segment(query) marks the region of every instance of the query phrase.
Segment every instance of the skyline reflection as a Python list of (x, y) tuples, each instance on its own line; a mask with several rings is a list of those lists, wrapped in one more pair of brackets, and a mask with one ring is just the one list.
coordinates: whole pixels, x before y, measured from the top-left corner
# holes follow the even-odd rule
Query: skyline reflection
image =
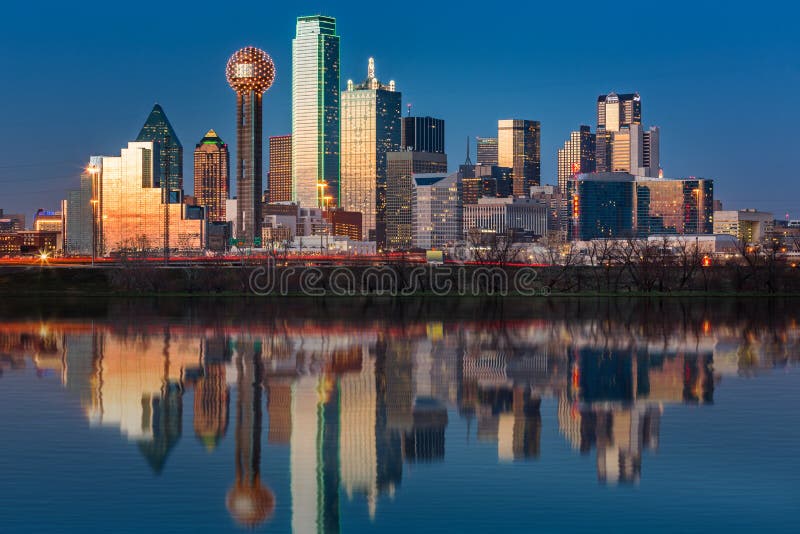
[[(114, 428), (136, 447), (154, 475), (168, 470), (172, 452), (188, 427), (194, 434), (195, 446), (216, 455), (223, 440), (235, 440), (229, 489), (219, 488), (231, 518), (243, 528), (270, 523), (277, 506), (289, 506), (294, 531), (340, 532), (344, 503), (363, 503), (370, 518), (380, 515), (382, 503), (403, 490), (404, 475), (408, 469), (425, 469), (448, 458), (447, 428), (454, 417), (466, 421), (469, 440), (494, 448), (498, 463), (543, 461), (553, 452), (541, 445), (544, 421), (554, 421), (559, 435), (577, 455), (594, 455), (598, 483), (605, 485), (640, 483), (648, 478), (643, 452), (658, 450), (662, 442), (661, 425), (673, 405), (711, 405), (726, 376), (757, 374), (760, 370), (798, 363), (800, 327), (790, 314), (777, 321), (770, 314), (742, 320), (737, 310), (698, 321), (676, 321), (672, 315), (697, 311), (665, 311), (661, 327), (648, 330), (646, 313), (637, 322), (608, 314), (577, 316), (570, 307), (540, 316), (499, 321), (443, 319), (353, 320), (332, 317), (272, 319), (254, 317), (240, 324), (192, 314), (177, 317), (154, 310), (112, 309), (105, 318), (8, 319), (0, 323), (0, 378), (32, 366), (40, 377), (54, 377), (77, 400), (89, 425)], [(289, 491), (281, 493), (262, 469), (273, 459), (262, 457), (262, 442), (288, 450)], [(544, 410), (542, 399), (555, 402), (556, 412)], [(189, 406), (192, 420), (183, 421)]]

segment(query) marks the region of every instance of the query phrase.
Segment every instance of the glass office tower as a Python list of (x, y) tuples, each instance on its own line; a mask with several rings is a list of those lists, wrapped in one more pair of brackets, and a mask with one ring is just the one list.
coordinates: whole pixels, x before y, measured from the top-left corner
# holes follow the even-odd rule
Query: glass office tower
[(523, 120), (498, 120), (498, 165), (502, 167), (509, 167), (513, 169), (512, 177), (513, 183), (513, 195), (518, 197), (523, 196), (529, 196), (531, 186), (540, 184), (541, 170), (541, 153), (540, 140), (541, 130), (539, 121)]
[(316, 15), (297, 18), (296, 34), (292, 47), (292, 163), (293, 199), (305, 207), (313, 208), (322, 206), (324, 196), (331, 196), (331, 206), (339, 206), (339, 148), (340, 68), (339, 37), (336, 33), (336, 22), (334, 18)]
[(595, 172), (596, 167), (595, 162), (595, 135), (591, 133), (589, 126), (581, 125), (578, 131), (571, 132), (569, 140), (565, 142), (563, 148), (558, 150), (558, 184), (560, 192), (566, 192), (567, 180), (577, 174)]
[(154, 187), (160, 187), (167, 190), (169, 194), (164, 197), (169, 199), (169, 203), (177, 203), (181, 202), (183, 187), (183, 148), (169, 121), (160, 105), (155, 104), (145, 123), (137, 136), (136, 141), (149, 141), (157, 143), (157, 147), (160, 164), (159, 170), (154, 182)]
[(263, 164), (262, 159), (263, 142), (262, 135), (262, 100), (264, 92), (271, 86), (274, 80), (275, 72), (273, 61), (267, 53), (254, 47), (245, 47), (232, 55), (227, 64), (226, 75), (229, 84), (237, 94), (237, 193), (236, 234), (239, 239), (245, 241), (245, 246), (253, 246), (255, 238), (261, 238), (261, 209), (263, 184), (262, 175)]
[(375, 76), (374, 60), (369, 58), (367, 79), (358, 86), (349, 80), (342, 98), (341, 157), (341, 205), (346, 211), (362, 212), (362, 231), (364, 240), (376, 240), (381, 247), (385, 242), (385, 222), (387, 153), (400, 149), (401, 112), (401, 94), (397, 92), (393, 80), (386, 85), (380, 83)]

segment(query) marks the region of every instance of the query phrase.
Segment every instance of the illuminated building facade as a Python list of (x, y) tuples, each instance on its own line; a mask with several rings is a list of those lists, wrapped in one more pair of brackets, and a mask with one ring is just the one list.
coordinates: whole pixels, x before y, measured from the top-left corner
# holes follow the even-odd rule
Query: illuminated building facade
[(636, 182), (636, 218), (638, 235), (678, 234), (709, 234), (713, 232), (714, 218), (713, 203), (714, 197), (713, 180), (703, 179), (655, 179), (639, 178)]
[(159, 168), (155, 181), (155, 186), (169, 193), (163, 193), (170, 203), (180, 203), (183, 189), (183, 148), (163, 109), (159, 104), (155, 104), (151, 112), (138, 135), (135, 141), (150, 141), (156, 143), (156, 149), (158, 153)]
[(713, 202), (713, 180), (692, 178), (682, 179), (666, 179), (639, 177), (626, 173), (597, 173), (580, 175), (569, 179), (567, 191), (570, 204), (569, 236), (573, 239), (586, 240), (602, 238), (647, 237), (651, 235), (692, 234), (712, 234), (714, 221)]
[(362, 223), (363, 240), (376, 241), (381, 245), (385, 243), (385, 225), (387, 153), (399, 150), (400, 145), (401, 93), (397, 92), (393, 80), (387, 86), (379, 82), (375, 75), (374, 59), (370, 58), (368, 64), (368, 73), (365, 81), (357, 85), (348, 80), (347, 89), (342, 95), (341, 130), (341, 205), (345, 210), (361, 212), (363, 216)]
[(477, 137), (477, 164), (482, 165), (498, 165), (498, 139), (495, 137), (491, 138)]
[(206, 216), (209, 222), (226, 222), (226, 202), (229, 197), (230, 181), (229, 168), (229, 152), (227, 146), (213, 129), (208, 131), (196, 146), (194, 154), (194, 170), (195, 194), (198, 204), (206, 208)]
[(270, 136), (269, 141), (269, 202), (287, 202), (292, 201), (292, 135), (284, 135), (282, 136)]
[(464, 205), (477, 203), (479, 199), (485, 197), (504, 198), (512, 195), (513, 182), (512, 175), (513, 171), (511, 168), (480, 164), (472, 165), (466, 164), (459, 166), (459, 173), (462, 177), (463, 187), (463, 201)]
[(483, 198), (474, 204), (465, 204), (463, 209), (464, 217), (464, 233), (467, 238), (473, 230), (490, 231), (497, 234), (503, 234), (512, 229), (532, 233), (539, 236), (544, 236), (547, 232), (548, 213), (547, 206), (535, 200), (526, 198)]
[(596, 167), (595, 160), (595, 147), (596, 139), (589, 126), (581, 125), (578, 131), (571, 132), (569, 140), (565, 142), (563, 148), (558, 150), (558, 187), (561, 192), (565, 192), (568, 179), (576, 174), (595, 172)]
[(0, 209), (0, 233), (16, 232), (25, 229), (25, 214), (8, 214), (4, 213), (3, 209)]
[(735, 236), (743, 243), (758, 243), (774, 230), (774, 217), (772, 213), (759, 211), (754, 209), (746, 209), (744, 210), (721, 210), (713, 213), (713, 234), (725, 234)]
[[(306, 16), (297, 18), (296, 33), (292, 46), (292, 159), (293, 200), (306, 207), (313, 208), (322, 206), (321, 197), (328, 195), (332, 197), (330, 206), (338, 206), (340, 195), (339, 179), (340, 81), (340, 39), (336, 32), (336, 19), (324, 16)], [(321, 183), (327, 189), (323, 195), (320, 191)]]
[(388, 152), (387, 158), (386, 217), (386, 246), (392, 250), (409, 250), (412, 246), (413, 222), (412, 206), (413, 175), (421, 173), (445, 173), (447, 169), (447, 155), (443, 154), (426, 152), (403, 151), (401, 152)]
[(420, 152), (425, 152), (445, 154), (445, 124), (444, 120), (430, 117), (414, 117), (408, 116), (401, 119), (401, 150), (406, 150)]
[(498, 166), (512, 168), (513, 196), (528, 196), (531, 185), (540, 185), (541, 171), (541, 150), (540, 141), (541, 129), (539, 121), (525, 120), (498, 120)]
[(232, 55), (227, 64), (226, 75), (229, 84), (237, 94), (237, 192), (236, 237), (249, 246), (261, 235), (261, 211), (263, 182), (262, 177), (262, 148), (262, 100), (264, 92), (272, 85), (275, 74), (274, 63), (267, 53), (254, 47), (245, 47)]
[(431, 249), (441, 249), (462, 240), (462, 182), (457, 172), (449, 175), (441, 174), (417, 174), (413, 176), (412, 201), (413, 226), (412, 231), (412, 244), (414, 248)]
[[(156, 182), (156, 174), (159, 168), (158, 153), (153, 142), (129, 142), (127, 148), (122, 148), (120, 157), (94, 157), (92, 161), (97, 173), (97, 218), (98, 254), (107, 254), (122, 250), (144, 252), (163, 250), (166, 246), (171, 250), (189, 251), (201, 249), (204, 243), (204, 219), (192, 219), (193, 213), (183, 204), (172, 203), (165, 205), (162, 201), (161, 191)], [(166, 220), (168, 220), (169, 230), (165, 235)]]
[(335, 236), (344, 236), (355, 241), (360, 241), (362, 236), (362, 214), (359, 212), (345, 211), (341, 209), (331, 209), (323, 212), (323, 217), (330, 225), (330, 233)]
[(92, 175), (88, 172), (83, 172), (80, 178), (80, 189), (67, 191), (67, 198), (62, 201), (62, 210), (64, 234), (63, 239), (64, 255), (90, 255), (93, 241), (93, 227), (92, 206), (91, 202), (93, 193)]

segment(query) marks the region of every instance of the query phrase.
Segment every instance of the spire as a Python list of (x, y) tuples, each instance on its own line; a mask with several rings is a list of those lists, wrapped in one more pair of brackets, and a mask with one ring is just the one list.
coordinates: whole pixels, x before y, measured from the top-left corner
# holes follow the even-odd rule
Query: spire
[(374, 58), (370, 57), (368, 61), (368, 79), (374, 79), (375, 77), (375, 65)]
[(466, 160), (464, 165), (471, 166), (473, 165), (470, 155), (470, 138), (471, 137), (467, 136), (466, 156)]

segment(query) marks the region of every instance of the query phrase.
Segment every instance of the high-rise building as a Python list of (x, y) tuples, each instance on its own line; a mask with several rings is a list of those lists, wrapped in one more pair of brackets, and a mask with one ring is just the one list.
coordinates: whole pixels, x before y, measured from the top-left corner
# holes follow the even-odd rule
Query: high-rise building
[(262, 170), (262, 100), (264, 92), (272, 85), (275, 74), (274, 63), (267, 53), (254, 47), (245, 47), (232, 55), (228, 62), (226, 72), (228, 82), (237, 94), (237, 198), (236, 237), (249, 247), (257, 236), (260, 240), (261, 232)]
[(211, 222), (226, 222), (226, 202), (229, 197), (230, 180), (229, 171), (229, 152), (227, 146), (213, 129), (208, 131), (196, 146), (194, 154), (194, 171), (195, 193), (197, 204), (205, 207), (207, 220)]
[(445, 173), (447, 169), (447, 158), (446, 154), (426, 152), (402, 151), (403, 152), (388, 152), (387, 157), (386, 216), (386, 243), (388, 248), (394, 250), (409, 250), (412, 246), (412, 238), (413, 222), (412, 207), (413, 175), (421, 173)]
[(444, 120), (430, 117), (413, 117), (409, 116), (402, 118), (401, 127), (401, 149), (419, 152), (425, 152), (445, 154), (445, 124)]
[(440, 249), (458, 242), (462, 239), (462, 229), (463, 225), (461, 180), (458, 173), (447, 174), (417, 174), (413, 176), (412, 203), (413, 224), (412, 235), (412, 243), (414, 248), (430, 249)]
[(564, 147), (558, 150), (558, 184), (559, 188), (562, 192), (566, 191), (567, 180), (576, 174), (595, 172), (596, 167), (595, 160), (595, 135), (591, 133), (590, 126), (581, 125), (578, 131), (571, 132), (569, 140), (564, 143)]
[(269, 141), (269, 202), (287, 202), (292, 201), (292, 135), (284, 135), (282, 136), (270, 136)]
[(151, 112), (138, 135), (135, 141), (149, 141), (157, 143), (159, 166), (159, 171), (155, 181), (156, 187), (160, 187), (166, 191), (165, 198), (169, 198), (170, 203), (179, 203), (182, 195), (183, 187), (183, 148), (168, 119), (163, 109), (159, 104), (155, 104)]
[(333, 17), (317, 16), (298, 17), (292, 51), (292, 160), (293, 200), (306, 207), (313, 208), (322, 206), (324, 196), (331, 196), (331, 206), (338, 206), (340, 197), (339, 174), (340, 60), (339, 37), (336, 33), (336, 22)]
[(362, 224), (363, 240), (378, 241), (379, 245), (385, 244), (386, 168), (386, 153), (399, 150), (400, 144), (401, 93), (397, 92), (393, 80), (386, 85), (379, 82), (375, 75), (374, 59), (370, 58), (368, 64), (368, 73), (365, 81), (357, 86), (350, 79), (342, 96), (341, 126), (341, 205), (345, 210), (361, 212), (363, 216)]
[(90, 166), (97, 182), (96, 206), (97, 242), (98, 254), (106, 254), (115, 251), (127, 251), (139, 253), (150, 253), (166, 249), (175, 250), (199, 250), (204, 244), (204, 222), (200, 208), (198, 213), (181, 203), (165, 204), (156, 177), (159, 169), (158, 150), (153, 142), (130, 142), (118, 157), (92, 157)]
[(463, 198), (463, 204), (476, 204), (480, 198), (488, 197), (503, 198), (512, 195), (512, 169), (507, 167), (500, 167), (496, 165), (487, 165), (481, 164), (473, 165), (465, 164), (458, 167), (462, 178)]
[(477, 164), (482, 165), (498, 165), (498, 139), (495, 137), (491, 138), (477, 137)]
[(713, 187), (713, 180), (698, 178), (676, 179), (663, 179), (643, 177), (636, 177), (636, 225), (637, 235), (688, 234), (712, 234), (714, 219), (713, 205), (714, 194)]
[(628, 126), (632, 124), (641, 124), (641, 99), (638, 93), (626, 94), (617, 94), (612, 92), (607, 95), (599, 95), (597, 102), (597, 125), (598, 131), (602, 129), (609, 132), (616, 132), (623, 126)]
[(93, 175), (87, 170), (80, 176), (80, 189), (67, 191), (67, 197), (62, 203), (62, 207), (64, 234), (64, 255), (90, 255), (92, 251), (92, 244), (94, 239), (92, 194), (93, 190)]
[(514, 196), (528, 196), (531, 185), (540, 185), (541, 169), (540, 136), (541, 132), (540, 122), (529, 120), (498, 120), (498, 166), (512, 168), (513, 192)]

